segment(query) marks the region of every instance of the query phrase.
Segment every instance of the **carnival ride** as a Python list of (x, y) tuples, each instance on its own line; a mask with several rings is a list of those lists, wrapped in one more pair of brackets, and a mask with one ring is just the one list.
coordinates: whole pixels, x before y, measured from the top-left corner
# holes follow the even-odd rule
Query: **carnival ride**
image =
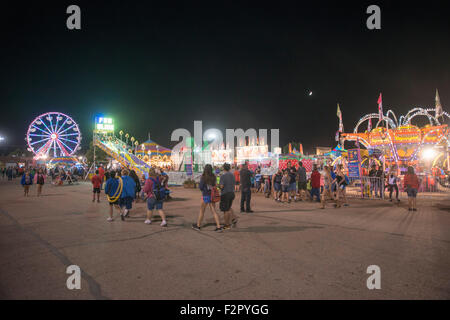
[(151, 166), (133, 154), (133, 149), (124, 142), (114, 136), (110, 135), (94, 135), (94, 144), (110, 156), (117, 161), (123, 166), (132, 170), (135, 170), (138, 175), (146, 174)]
[(165, 168), (173, 166), (173, 162), (171, 158), (172, 151), (170, 149), (163, 147), (159, 145), (155, 142), (149, 139), (141, 144), (139, 149), (135, 152), (138, 158), (142, 160), (147, 163), (151, 164), (152, 166)]
[(35, 156), (35, 159), (44, 159), (50, 157), (68, 157), (74, 154), (79, 148), (82, 137), (77, 123), (68, 115), (58, 112), (48, 112), (36, 117), (31, 123), (28, 128), (25, 140), (27, 141), (28, 151), (33, 152)]
[[(146, 141), (141, 148), (140, 152), (137, 150), (139, 145), (136, 140), (132, 139), (133, 146), (128, 145), (128, 141), (123, 141), (113, 135), (94, 134), (94, 144), (97, 146), (118, 162), (123, 166), (132, 170), (135, 170), (138, 175), (148, 175), (148, 170), (152, 167), (161, 167), (161, 164), (151, 160), (161, 158), (170, 161), (170, 149), (162, 147), (150, 140)], [(154, 153), (151, 152), (153, 145), (158, 151)], [(149, 148), (146, 155), (145, 152), (144, 154), (146, 146)], [(155, 157), (151, 157), (152, 154)]]
[[(379, 149), (387, 165), (395, 164), (399, 166), (417, 165), (419, 160), (419, 156), (424, 149), (432, 148), (436, 150), (436, 157), (442, 158), (445, 153), (446, 156), (442, 163), (448, 165), (448, 157), (446, 154), (450, 144), (449, 129), (448, 125), (443, 123), (445, 117), (450, 118), (449, 114), (445, 112), (438, 116), (431, 113), (436, 110), (429, 108), (427, 109), (418, 107), (412, 109), (405, 115), (400, 116), (398, 119), (392, 110), (388, 110), (386, 114), (380, 117), (378, 113), (372, 113), (364, 116), (359, 120), (354, 129), (353, 133), (342, 133), (341, 138), (341, 145), (346, 141), (357, 141), (366, 148), (370, 150)], [(421, 127), (412, 124), (413, 119), (420, 116), (428, 118), (429, 124)], [(367, 129), (363, 132), (359, 132), (359, 128), (365, 122), (367, 122)], [(371, 128), (372, 118), (377, 120), (375, 127)], [(433, 162), (437, 163), (435, 158)], [(386, 126), (379, 126), (382, 124)]]

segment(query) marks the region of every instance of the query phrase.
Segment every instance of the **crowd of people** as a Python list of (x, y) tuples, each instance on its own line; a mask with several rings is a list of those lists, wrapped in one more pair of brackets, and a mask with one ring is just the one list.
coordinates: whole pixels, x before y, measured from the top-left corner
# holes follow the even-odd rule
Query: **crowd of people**
[[(201, 195), (201, 201), (199, 213), (196, 222), (191, 225), (194, 230), (202, 231), (206, 208), (210, 210), (214, 219), (215, 231), (221, 232), (237, 225), (238, 219), (232, 208), (236, 192), (240, 192), (240, 214), (246, 214), (253, 213), (251, 200), (253, 193), (264, 193), (267, 198), (273, 197), (276, 202), (285, 203), (301, 201), (314, 201), (320, 203), (320, 208), (324, 209), (328, 203), (332, 203), (336, 209), (348, 205), (346, 190), (350, 180), (340, 164), (335, 167), (324, 165), (321, 173), (315, 164), (309, 176), (300, 160), (296, 169), (290, 162), (284, 170), (280, 169), (273, 175), (263, 175), (259, 167), (252, 171), (248, 168), (248, 163), (232, 168), (230, 164), (225, 163), (221, 168), (209, 165), (205, 166), (198, 185)], [(100, 202), (99, 197), (104, 181), (106, 193), (110, 207), (108, 221), (113, 221), (113, 207), (118, 208), (122, 221), (128, 217), (134, 202), (146, 201), (147, 207), (146, 224), (151, 224), (154, 211), (158, 212), (161, 218), (161, 226), (167, 226), (166, 216), (163, 209), (163, 203), (169, 199), (168, 182), (168, 176), (161, 170), (151, 168), (147, 178), (143, 175), (140, 179), (133, 170), (105, 171), (100, 167), (92, 178), (93, 190), (93, 201)], [(409, 210), (416, 211), (416, 198), (418, 187), (418, 180), (411, 166), (405, 178), (406, 189), (408, 196)], [(392, 192), (396, 192), (396, 200), (399, 201), (396, 171), (392, 167), (386, 176), (382, 173), (382, 179), (386, 178), (387, 185), (382, 186), (389, 188), (389, 197), (392, 202)], [(379, 168), (374, 167), (368, 177), (379, 178)], [(223, 224), (218, 210), (223, 213)], [(378, 193), (378, 189), (374, 187), (373, 190)], [(219, 208), (215, 208), (218, 202)]]
[[(221, 168), (205, 165), (199, 184), (201, 195), (201, 202), (197, 221), (191, 225), (193, 229), (201, 231), (206, 209), (209, 208), (213, 216), (215, 224), (215, 231), (221, 232), (235, 226), (239, 219), (234, 213), (232, 207), (236, 192), (240, 192), (240, 210), (242, 214), (253, 213), (252, 206), (252, 193), (261, 193), (279, 203), (288, 203), (300, 201), (312, 201), (320, 203), (320, 208), (324, 209), (328, 203), (332, 203), (336, 209), (348, 205), (346, 190), (349, 183), (349, 178), (345, 173), (342, 165), (331, 166), (325, 165), (322, 171), (314, 164), (311, 174), (307, 174), (304, 164), (300, 161), (296, 167), (289, 162), (284, 170), (280, 169), (273, 175), (262, 174), (259, 166), (253, 171), (249, 169), (248, 163), (238, 166), (232, 166), (226, 163)], [(128, 218), (134, 203), (143, 202), (147, 204), (146, 224), (152, 224), (153, 214), (156, 210), (161, 218), (161, 226), (167, 226), (166, 216), (163, 209), (164, 202), (170, 199), (170, 191), (168, 185), (169, 176), (161, 169), (151, 168), (147, 175), (138, 176), (134, 170), (123, 169), (113, 170), (105, 170), (101, 165), (91, 179), (93, 190), (92, 202), (100, 202), (100, 195), (103, 189), (107, 197), (109, 205), (108, 221), (113, 221), (114, 208), (119, 211), (121, 220)], [(37, 184), (37, 196), (42, 195), (42, 190), (48, 175), (54, 181), (58, 179), (73, 179), (74, 173), (63, 169), (56, 168), (49, 170), (42, 168), (29, 168), (15, 174), (21, 174), (21, 182), (24, 192), (24, 196), (29, 196), (30, 189), (33, 184)], [(399, 202), (399, 179), (396, 168), (392, 167), (385, 173), (382, 168), (374, 165), (367, 175), (370, 182), (370, 193), (374, 192), (376, 196), (382, 197), (382, 193), (387, 187), (389, 194), (389, 200), (393, 201), (392, 196), (395, 191), (395, 201)], [(408, 210), (417, 211), (416, 200), (419, 184), (419, 179), (415, 173), (413, 167), (409, 167), (403, 181), (408, 197)], [(2, 176), (13, 177), (13, 168), (2, 169)], [(223, 225), (215, 204), (219, 202), (219, 209), (223, 214)]]

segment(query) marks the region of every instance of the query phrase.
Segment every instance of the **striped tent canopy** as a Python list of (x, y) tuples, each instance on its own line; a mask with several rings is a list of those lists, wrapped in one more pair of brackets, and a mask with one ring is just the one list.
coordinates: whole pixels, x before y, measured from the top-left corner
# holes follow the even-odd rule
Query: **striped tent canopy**
[(342, 155), (342, 154), (347, 152), (347, 150), (342, 147), (342, 146), (338, 144), (332, 151), (324, 154), (324, 156), (338, 157)]
[(69, 166), (74, 165), (79, 162), (77, 158), (73, 157), (55, 157), (57, 158), (52, 158), (49, 162), (50, 165), (56, 165)]
[(288, 153), (289, 154), (284, 154), (280, 155), (280, 160), (297, 160), (297, 162), (300, 158), (300, 154)]
[[(143, 143), (141, 143), (138, 147), (137, 154), (144, 156), (144, 155), (148, 155), (148, 151), (151, 151), (151, 157), (156, 156), (158, 155), (162, 157), (165, 156), (170, 157), (171, 155), (171, 150), (165, 147), (159, 145), (155, 142), (149, 139)], [(144, 150), (142, 150), (142, 145), (144, 145)]]

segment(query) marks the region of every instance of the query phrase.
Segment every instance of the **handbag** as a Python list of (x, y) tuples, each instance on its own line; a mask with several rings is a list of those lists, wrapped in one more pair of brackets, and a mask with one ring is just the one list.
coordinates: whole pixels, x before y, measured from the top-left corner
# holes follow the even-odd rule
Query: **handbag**
[(211, 189), (211, 202), (219, 202), (220, 200), (220, 193), (217, 187), (215, 186), (214, 185)]

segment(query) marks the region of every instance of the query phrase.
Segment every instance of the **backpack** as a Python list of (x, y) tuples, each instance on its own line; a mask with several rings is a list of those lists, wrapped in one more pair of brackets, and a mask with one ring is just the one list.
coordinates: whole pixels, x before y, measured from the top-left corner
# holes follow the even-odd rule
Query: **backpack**
[(155, 198), (155, 200), (160, 201), (164, 200), (166, 196), (166, 191), (164, 187), (161, 184), (159, 180), (160, 179), (156, 179), (150, 178), (153, 183), (153, 194)]

